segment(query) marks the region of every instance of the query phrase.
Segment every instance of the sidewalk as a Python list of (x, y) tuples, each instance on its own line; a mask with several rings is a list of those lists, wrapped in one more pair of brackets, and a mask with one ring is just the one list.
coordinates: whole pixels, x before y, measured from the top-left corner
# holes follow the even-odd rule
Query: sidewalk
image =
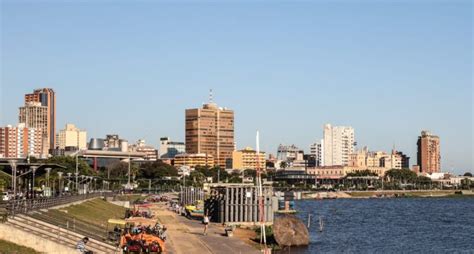
[(168, 241), (166, 242), (166, 246), (168, 253), (179, 254), (184, 253), (189, 254), (220, 253), (233, 253), (237, 254), (244, 253), (260, 253), (260, 251), (248, 245), (239, 239), (231, 237), (226, 237), (222, 228), (215, 225), (210, 225), (208, 229), (208, 234), (204, 237), (203, 232), (204, 228), (200, 221), (194, 220), (189, 220), (186, 218), (168, 210), (166, 206), (161, 206), (153, 209), (158, 218), (158, 220), (168, 228)]

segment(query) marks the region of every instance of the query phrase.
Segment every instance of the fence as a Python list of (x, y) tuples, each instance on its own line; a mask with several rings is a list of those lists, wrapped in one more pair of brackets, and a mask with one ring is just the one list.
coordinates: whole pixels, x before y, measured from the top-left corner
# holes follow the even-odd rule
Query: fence
[[(257, 190), (257, 186), (225, 186), (212, 188), (210, 198), (206, 201), (205, 208), (210, 217), (211, 221), (225, 224), (232, 223), (236, 224), (243, 223), (254, 223), (259, 222), (259, 208)], [(265, 222), (273, 222), (273, 209), (274, 203), (272, 199), (273, 191), (271, 187), (263, 187), (264, 215)]]
[(181, 187), (181, 189), (179, 195), (179, 200), (180, 204), (184, 206), (185, 205), (194, 204), (199, 200), (204, 200), (204, 192), (202, 188), (192, 187)]
[(109, 196), (115, 194), (111, 192), (94, 192), (96, 193), (91, 193), (79, 195), (65, 196), (50, 198), (23, 199), (11, 200), (1, 204), (0, 208), (2, 207), (6, 209), (8, 215), (13, 216), (16, 214), (20, 214), (29, 212), (34, 210), (43, 209), (75, 202), (92, 198), (103, 196)]

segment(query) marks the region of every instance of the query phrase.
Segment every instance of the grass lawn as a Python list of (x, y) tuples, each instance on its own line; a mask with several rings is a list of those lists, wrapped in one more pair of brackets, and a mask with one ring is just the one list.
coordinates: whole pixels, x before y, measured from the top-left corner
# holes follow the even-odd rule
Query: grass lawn
[(62, 212), (66, 212), (68, 216), (84, 221), (86, 221), (91, 224), (104, 228), (107, 226), (107, 220), (112, 218), (117, 219), (123, 219), (124, 217), (126, 208), (112, 204), (108, 202), (98, 198), (80, 204), (58, 209)]
[(33, 254), (40, 253), (31, 248), (26, 247), (18, 245), (8, 241), (2, 240), (0, 238), (0, 253), (11, 254)]
[(135, 194), (127, 194), (125, 195), (118, 195), (114, 198), (118, 201), (131, 201), (142, 200), (146, 199), (147, 195)]

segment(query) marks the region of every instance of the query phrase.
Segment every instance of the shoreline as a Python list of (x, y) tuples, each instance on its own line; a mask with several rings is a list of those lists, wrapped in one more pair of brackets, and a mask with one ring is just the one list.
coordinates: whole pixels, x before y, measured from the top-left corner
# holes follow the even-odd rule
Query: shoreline
[(379, 198), (441, 198), (439, 197), (451, 198), (474, 197), (474, 190), (378, 190), (376, 191), (347, 191), (325, 192), (302, 192), (301, 200), (308, 200), (315, 199), (313, 200), (336, 199), (356, 199)]

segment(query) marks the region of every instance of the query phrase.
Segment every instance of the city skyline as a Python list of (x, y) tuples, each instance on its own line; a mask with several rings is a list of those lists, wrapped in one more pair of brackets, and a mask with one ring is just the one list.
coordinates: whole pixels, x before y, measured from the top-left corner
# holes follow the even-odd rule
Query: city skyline
[[(321, 139), (323, 124), (351, 126), (355, 129), (358, 148), (367, 146), (372, 150), (390, 151), (393, 146), (416, 159), (417, 138), (422, 130), (430, 130), (441, 138), (442, 171), (454, 169), (457, 174), (473, 169), (472, 146), (472, 119), (472, 89), (470, 52), (472, 42), (469, 6), (458, 4), (368, 4), (362, 5), (313, 3), (293, 5), (285, 12), (285, 4), (265, 7), (261, 4), (242, 4), (253, 10), (226, 5), (198, 5), (200, 10), (211, 15), (194, 16), (189, 6), (141, 4), (133, 6), (126, 12), (117, 4), (100, 24), (103, 5), (88, 4), (66, 5), (44, 3), (35, 7), (7, 2), (2, 4), (2, 31), (1, 126), (17, 124), (18, 107), (23, 106), (23, 95), (41, 87), (53, 87), (57, 96), (57, 129), (70, 122), (88, 131), (88, 137), (100, 137), (115, 133), (132, 142), (142, 138), (157, 148), (160, 136), (168, 136), (177, 141), (184, 141), (184, 109), (198, 107), (207, 100), (208, 89), (214, 89), (216, 104), (235, 110), (235, 136), (238, 149), (254, 145), (255, 130), (261, 131), (262, 151), (275, 154), (278, 144), (294, 144), (308, 152), (311, 144)], [(138, 29), (130, 39), (107, 33), (106, 28), (126, 33)], [(118, 24), (114, 21), (122, 15), (129, 18)], [(66, 18), (73, 10), (83, 15)], [(386, 19), (372, 10), (390, 14)], [(91, 20), (83, 19), (92, 7)], [(58, 19), (68, 20), (64, 26), (57, 24)], [(194, 38), (199, 46), (187, 45)], [(332, 19), (322, 14), (330, 10)], [(156, 35), (148, 33), (155, 27)], [(282, 14), (284, 22), (276, 20)], [(30, 43), (39, 40), (42, 45)], [(243, 17), (249, 19), (235, 23)], [(431, 12), (422, 12), (427, 7)]]

